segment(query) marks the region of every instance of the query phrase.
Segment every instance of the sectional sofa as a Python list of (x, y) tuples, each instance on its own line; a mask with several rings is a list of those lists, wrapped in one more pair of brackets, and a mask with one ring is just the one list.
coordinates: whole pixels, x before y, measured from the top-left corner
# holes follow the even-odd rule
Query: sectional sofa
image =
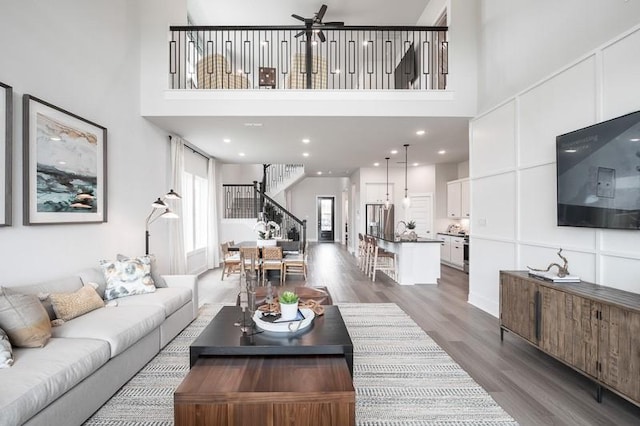
[[(110, 306), (99, 308), (52, 328), (52, 337), (43, 348), (13, 348), (14, 362), (13, 367), (0, 369), (0, 426), (30, 425), (67, 426), (82, 424), (166, 345), (197, 316), (198, 298), (196, 276), (163, 276), (155, 292), (120, 298)], [(104, 295), (106, 285), (101, 268), (92, 268), (62, 279), (27, 286), (13, 287), (6, 283), (1, 284), (15, 292), (31, 294), (75, 292), (89, 283), (98, 283), (98, 294)]]

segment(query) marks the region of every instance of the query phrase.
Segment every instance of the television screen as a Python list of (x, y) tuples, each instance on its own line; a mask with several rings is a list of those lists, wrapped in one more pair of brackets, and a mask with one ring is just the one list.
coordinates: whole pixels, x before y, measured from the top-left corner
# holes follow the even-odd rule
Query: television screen
[(640, 229), (640, 111), (639, 111), (556, 137), (557, 171), (557, 218), (559, 226), (569, 226), (623, 229)]

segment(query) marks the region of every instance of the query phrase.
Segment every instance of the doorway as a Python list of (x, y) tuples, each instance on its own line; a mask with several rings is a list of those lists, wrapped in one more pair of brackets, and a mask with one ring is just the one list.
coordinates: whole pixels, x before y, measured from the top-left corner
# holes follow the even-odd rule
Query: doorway
[(420, 237), (434, 239), (433, 228), (433, 199), (432, 194), (417, 194), (415, 195), (411, 195), (411, 200), (410, 215), (411, 219), (415, 221), (416, 225), (416, 234)]
[(317, 222), (318, 226), (317, 233), (319, 242), (325, 242), (329, 241), (333, 242), (335, 238), (335, 197), (317, 197), (317, 204), (318, 209), (317, 214)]

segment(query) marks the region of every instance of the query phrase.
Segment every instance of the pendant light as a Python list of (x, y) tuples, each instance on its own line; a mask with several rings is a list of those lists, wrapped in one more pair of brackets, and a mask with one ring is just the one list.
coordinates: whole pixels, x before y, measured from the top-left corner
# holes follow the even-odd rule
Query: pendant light
[(407, 179), (408, 157), (408, 150), (409, 144), (404, 144), (405, 150), (405, 194), (404, 198), (402, 202), (403, 206), (405, 209), (409, 208), (411, 204), (411, 200), (408, 196)]
[(388, 177), (389, 161), (390, 157), (385, 157), (386, 163), (386, 200), (384, 203), (384, 209), (387, 210), (389, 209), (391, 204), (389, 200), (389, 182)]

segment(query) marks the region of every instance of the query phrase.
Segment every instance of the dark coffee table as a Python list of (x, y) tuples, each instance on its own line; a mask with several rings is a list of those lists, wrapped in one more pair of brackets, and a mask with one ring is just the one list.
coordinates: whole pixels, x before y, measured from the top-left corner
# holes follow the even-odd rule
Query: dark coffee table
[[(220, 311), (190, 346), (190, 364), (192, 368), (199, 358), (204, 357), (229, 356), (281, 356), (304, 355), (343, 355), (353, 377), (353, 345), (339, 310), (337, 306), (325, 306), (325, 313), (321, 316), (317, 316), (309, 327), (294, 333), (262, 332), (253, 326), (245, 333), (236, 325), (242, 318), (241, 308), (234, 306), (225, 306)], [(249, 317), (247, 322), (252, 323)]]

